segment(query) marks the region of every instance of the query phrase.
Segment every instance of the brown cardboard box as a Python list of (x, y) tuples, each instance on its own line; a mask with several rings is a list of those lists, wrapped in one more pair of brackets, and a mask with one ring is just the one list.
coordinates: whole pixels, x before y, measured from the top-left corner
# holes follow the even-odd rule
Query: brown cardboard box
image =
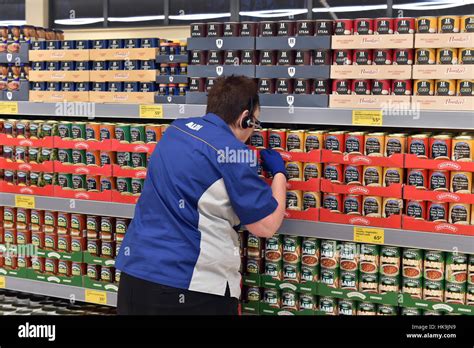
[(158, 71), (156, 70), (117, 70), (115, 71), (90, 71), (90, 81), (97, 82), (120, 81), (147, 82), (155, 82)]
[(443, 110), (466, 111), (474, 111), (474, 98), (470, 96), (466, 97), (456, 96), (412, 96), (412, 105), (418, 107), (423, 110)]
[(460, 64), (462, 65), (413, 65), (413, 78), (416, 79), (468, 79), (474, 77), (474, 65)]
[(38, 81), (42, 82), (43, 81), (50, 82), (54, 81), (77, 82), (85, 82), (90, 81), (89, 71), (29, 71), (29, 81)]
[(366, 49), (389, 48), (414, 48), (414, 34), (401, 34), (399, 35), (338, 35), (332, 36), (332, 49)]
[(91, 102), (102, 103), (126, 103), (153, 104), (155, 92), (89, 92)]
[(89, 102), (89, 92), (77, 92), (75, 91), (71, 92), (49, 91), (29, 91), (29, 100), (33, 102), (60, 102), (64, 101), (75, 102)]
[(102, 61), (107, 60), (155, 60), (158, 50), (157, 48), (133, 48), (131, 49), (94, 49), (90, 50), (90, 60)]
[(29, 50), (29, 60), (32, 61), (85, 61), (90, 60), (89, 55), (89, 50)]
[(465, 48), (474, 47), (474, 33), (439, 33), (435, 34), (415, 34), (415, 47), (418, 48)]
[(331, 78), (334, 79), (411, 79), (412, 71), (412, 65), (338, 65), (333, 65), (331, 68)]
[(393, 106), (394, 104), (400, 105), (409, 109), (411, 108), (411, 96), (373, 95), (369, 95), (365, 96), (361, 95), (330, 95), (330, 99), (329, 106), (332, 108), (345, 108), (349, 109), (353, 108), (372, 109), (379, 109), (389, 104)]

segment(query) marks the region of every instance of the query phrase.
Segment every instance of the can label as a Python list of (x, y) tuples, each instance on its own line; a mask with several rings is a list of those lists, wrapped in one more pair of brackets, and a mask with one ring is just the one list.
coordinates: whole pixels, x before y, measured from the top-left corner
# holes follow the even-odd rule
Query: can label
[(330, 297), (320, 297), (319, 302), (319, 309), (324, 312), (328, 315), (337, 315), (337, 299)]
[(389, 18), (385, 19), (376, 19), (376, 26), (375, 31), (379, 34), (392, 34), (393, 32), (393, 19)]
[(419, 249), (404, 249), (403, 254), (403, 275), (405, 278), (422, 279), (423, 259), (423, 251)]
[(320, 250), (320, 246), (319, 241), (315, 238), (309, 237), (305, 237), (302, 242), (302, 264), (309, 266), (318, 266), (319, 264)]
[(364, 197), (363, 204), (363, 212), (364, 216), (373, 216), (377, 217), (381, 215), (381, 209), (380, 198), (378, 197), (374, 197), (366, 196), (368, 197)]
[(442, 33), (452, 33), (459, 32), (459, 26), (458, 17), (443, 17), (439, 19), (439, 32)]
[(360, 216), (362, 209), (361, 204), (361, 200), (360, 196), (350, 195), (348, 195), (344, 197), (343, 207), (344, 205), (344, 214), (359, 214)]
[(325, 49), (315, 49), (313, 52), (313, 65), (329, 65), (331, 60), (330, 51)]
[(379, 291), (379, 274), (377, 273), (361, 273), (360, 276), (359, 287), (359, 291), (363, 292), (374, 293), (378, 293)]
[(260, 53), (260, 65), (273, 65), (274, 63), (274, 52), (270, 50), (262, 50)]
[(336, 152), (341, 152), (341, 146), (340, 142), (339, 137), (331, 135), (328, 135), (325, 140), (325, 149), (330, 150)]
[(306, 152), (308, 152), (312, 150), (317, 150), (321, 148), (320, 137), (319, 137), (316, 135), (307, 134), (305, 140), (305, 146)]
[(425, 171), (426, 170), (420, 170), (412, 169), (408, 174), (408, 180), (407, 178), (408, 185), (419, 187), (426, 188), (425, 175), (423, 175)]
[(451, 191), (453, 192), (470, 193), (471, 189), (472, 175), (472, 173), (466, 173), (462, 172), (458, 173), (454, 172), (452, 173), (451, 184)]
[(460, 50), (460, 55), (459, 60), (461, 61), (458, 63), (463, 64), (474, 64), (474, 50), (467, 48)]
[(344, 170), (344, 182), (347, 184), (361, 184), (362, 180), (361, 174), (361, 170), (360, 166), (357, 166), (347, 165)]
[(277, 261), (281, 261), (283, 256), (283, 252), (282, 237), (279, 235), (277, 235), (266, 239), (265, 246), (265, 259), (268, 261), (276, 262)]
[(364, 169), (363, 178), (365, 187), (366, 186), (380, 186), (381, 181), (381, 177), (380, 168), (378, 167), (365, 167)]
[(340, 287), (341, 289), (358, 291), (357, 290), (359, 289), (358, 278), (358, 272), (356, 271), (342, 271), (341, 269), (340, 278)]
[(432, 171), (430, 177), (430, 190), (435, 190), (433, 191), (442, 190), (448, 190), (448, 181), (447, 172), (439, 171)]
[(323, 203), (323, 208), (328, 209), (335, 212), (340, 212), (341, 210), (339, 195), (329, 194), (324, 194)]
[(411, 139), (411, 141), (409, 147), (409, 154), (413, 154), (418, 156), (421, 157), (427, 157), (427, 154), (426, 141), (422, 139)]
[(369, 302), (359, 302), (358, 309), (357, 308), (358, 314), (359, 315), (376, 315), (376, 304)]
[(398, 168), (386, 168), (384, 174), (384, 185), (387, 187), (393, 184), (402, 184), (401, 170)]
[(332, 269), (326, 268), (321, 268), (320, 280), (321, 282), (329, 287), (336, 288), (338, 288), (340, 283), (339, 280), (339, 269), (337, 268)]
[(436, 32), (435, 27), (436, 29), (436, 18), (434, 17), (423, 17), (417, 19), (417, 32), (420, 33), (432, 33)]
[(446, 221), (447, 217), (446, 204), (440, 203), (433, 203), (429, 206), (428, 213), (428, 220), (431, 221)]
[(339, 262), (340, 256), (340, 252), (337, 246), (337, 242), (329, 240), (322, 240), (320, 246), (321, 266), (322, 268), (331, 269), (336, 268)]
[(294, 283), (300, 283), (301, 279), (301, 264), (299, 263), (285, 263), (287, 262), (283, 263), (283, 280), (286, 281)]
[(330, 164), (326, 164), (324, 168), (324, 178), (333, 182), (341, 182), (341, 168), (339, 164), (333, 164), (335, 165)]
[(284, 236), (283, 239), (283, 258), (284, 262), (289, 263), (296, 263), (300, 262), (301, 256), (301, 239), (300, 237), (290, 236)]
[(454, 144), (453, 151), (453, 158), (455, 161), (464, 160), (469, 160), (471, 157), (471, 148), (469, 143), (462, 141), (458, 141)]
[(361, 149), (362, 147), (361, 142), (361, 138), (357, 136), (354, 136), (348, 135), (345, 140), (345, 144), (346, 152), (350, 154), (361, 154)]
[(265, 275), (272, 277), (274, 279), (278, 280), (282, 280), (283, 278), (283, 273), (282, 266), (281, 262), (274, 262), (266, 261), (265, 264)]

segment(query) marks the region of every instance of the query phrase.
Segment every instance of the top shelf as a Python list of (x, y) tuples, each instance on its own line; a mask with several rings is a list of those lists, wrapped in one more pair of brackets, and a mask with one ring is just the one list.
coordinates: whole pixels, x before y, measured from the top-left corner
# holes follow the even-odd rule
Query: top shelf
[[(132, 104), (70, 103), (65, 104), (49, 103), (40, 103), (21, 101), (17, 102), (18, 108), (17, 116), (70, 117), (82, 117), (90, 119), (99, 118), (130, 119), (140, 119), (140, 104)], [(384, 114), (381, 126), (391, 127), (439, 129), (453, 129), (474, 130), (474, 113), (469, 111), (434, 111), (412, 110), (397, 110), (389, 114)], [(353, 126), (352, 109), (317, 108), (292, 107), (261, 107), (261, 121), (268, 123), (274, 123), (345, 126)], [(163, 104), (163, 119), (173, 119), (202, 116), (205, 112), (206, 105), (180, 104)], [(10, 117), (13, 113), (3, 112), (4, 117)], [(0, 102), (0, 114), (4, 110)]]

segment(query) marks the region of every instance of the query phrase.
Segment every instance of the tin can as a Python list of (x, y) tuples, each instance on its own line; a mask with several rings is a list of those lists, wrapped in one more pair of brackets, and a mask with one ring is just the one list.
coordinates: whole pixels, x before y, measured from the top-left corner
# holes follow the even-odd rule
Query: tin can
[(449, 171), (439, 170), (430, 170), (429, 173), (429, 189), (433, 191), (449, 191), (449, 187), (448, 186), (450, 182), (450, 173)]
[(333, 193), (325, 193), (324, 192), (323, 197), (322, 207), (336, 213), (341, 213), (343, 209), (342, 200), (342, 196), (341, 194)]
[(34, 121), (30, 121), (29, 128), (29, 138), (32, 139), (38, 139), (42, 137), (42, 133), (41, 130), (43, 122), (44, 121), (38, 120), (40, 121), (36, 120)]
[(393, 64), (396, 65), (412, 65), (413, 63), (413, 49), (394, 49), (393, 54)]
[(357, 315), (374, 316), (376, 315), (376, 304), (369, 302), (358, 302), (357, 313)]
[(119, 140), (121, 142), (125, 143), (129, 143), (131, 140), (131, 128), (130, 124), (117, 124), (115, 127), (115, 139)]
[(145, 125), (137, 124), (132, 124), (134, 125), (130, 125), (130, 141), (133, 143), (145, 143), (146, 137), (145, 129)]
[(354, 23), (352, 19), (336, 19), (335, 24), (334, 35), (353, 35), (354, 31)]
[(16, 184), (20, 186), (30, 186), (29, 173), (30, 172), (24, 171), (17, 171), (16, 176)]
[[(319, 48), (312, 50), (312, 55), (310, 51), (308, 55), (312, 56), (312, 63), (314, 65), (331, 65), (332, 63), (332, 59), (331, 50), (327, 49)], [(304, 65), (308, 65), (310, 64), (306, 64)]]
[(411, 34), (415, 33), (415, 18), (401, 17), (394, 19), (394, 34)]
[(257, 302), (261, 300), (261, 292), (259, 287), (248, 287), (245, 292), (246, 296), (245, 297), (246, 301), (251, 302)]
[(373, 34), (374, 24), (374, 20), (369, 18), (357, 18), (359, 19), (355, 19), (353, 24), (354, 28), (354, 35), (369, 35)]
[(349, 195), (344, 195), (343, 202), (343, 212), (344, 214), (353, 215), (362, 215), (362, 196), (358, 195), (357, 195), (347, 194)]
[(286, 150), (286, 129), (271, 129), (270, 128), (268, 137), (269, 139), (269, 148), (274, 149)]
[(224, 62), (224, 53), (223, 51), (213, 50), (209, 50), (208, 53), (207, 64), (210, 65), (222, 65)]
[(115, 163), (115, 157), (114, 159), (115, 153), (113, 152), (105, 151), (100, 151), (99, 154), (100, 161), (99, 159), (100, 166), (110, 165)]
[(139, 195), (142, 193), (144, 184), (144, 179), (138, 178), (132, 178), (131, 182), (132, 192), (133, 195)]
[(468, 194), (472, 192), (472, 179), (473, 177), (472, 172), (466, 172), (452, 171), (451, 174), (450, 187), (450, 191), (456, 193), (466, 193)]
[(20, 120), (16, 122), (16, 137), (19, 138), (28, 138), (29, 136), (29, 121), (25, 120)]
[(380, 249), (377, 245), (367, 244), (360, 244), (360, 265), (359, 269), (361, 273), (370, 274), (377, 274), (379, 267), (380, 253)]
[(226, 50), (224, 54), (224, 64), (227, 65), (240, 65), (241, 59), (241, 55), (240, 51), (234, 50)]
[(40, 132), (42, 136), (41, 135), (42, 138), (50, 136), (56, 136), (58, 131), (58, 122), (56, 121), (45, 121), (41, 123), (41, 130)]
[(71, 131), (72, 139), (77, 140), (86, 140), (86, 123), (84, 122), (74, 122), (71, 126)]
[(442, 16), (438, 17), (438, 32), (441, 33), (459, 33), (460, 31), (460, 17), (458, 16), (454, 16), (451, 15), (447, 16)]
[(344, 180), (343, 182), (347, 185), (361, 185), (362, 183), (362, 179), (363, 175), (362, 170), (362, 166), (352, 165), (345, 165), (344, 168), (344, 172), (343, 174)]
[(378, 132), (374, 133), (368, 133), (365, 137), (364, 148), (364, 152), (366, 156), (376, 156), (380, 157), (385, 155), (385, 135), (386, 133), (381, 132)]
[[(73, 149), (71, 153), (72, 161), (73, 165), (87, 164), (86, 150), (77, 149)], [(97, 154), (97, 162), (98, 160), (98, 152)]]
[(417, 48), (415, 54), (416, 54), (415, 59), (415, 64), (422, 65), (427, 65), (435, 64), (436, 62), (436, 50), (433, 48)]
[(283, 281), (293, 283), (300, 283), (301, 281), (301, 264), (299, 263), (291, 263), (283, 262), (283, 268), (282, 266), (283, 274)]
[(407, 134), (405, 133), (392, 133), (394, 134), (390, 134), (386, 135), (385, 140), (385, 156), (390, 156), (394, 154), (401, 154), (406, 152)]
[(364, 166), (363, 171), (363, 184), (366, 186), (378, 187), (382, 187), (383, 180), (383, 176), (382, 167), (378, 166)]
[(474, 16), (472, 15), (461, 16), (460, 27), (460, 32), (474, 32)]
[(454, 138), (452, 142), (452, 160), (457, 161), (469, 162), (474, 160), (474, 151), (473, 149), (474, 145), (474, 141), (472, 136), (468, 135), (461, 135)]
[(283, 275), (282, 262), (281, 260), (279, 261), (265, 261), (265, 270), (264, 275), (269, 276), (273, 279), (278, 280), (283, 280)]
[(272, 50), (261, 50), (260, 53), (259, 64), (263, 66), (271, 65), (275, 65), (277, 63), (276, 52)]
[(400, 272), (401, 260), (401, 248), (389, 246), (381, 246), (380, 251), (380, 271), (381, 275), (389, 277), (395, 277), (399, 276)]
[(392, 80), (392, 95), (412, 95), (412, 81), (410, 80)]
[(429, 201), (428, 203), (427, 201), (427, 217), (428, 221), (439, 222), (447, 222), (448, 218), (448, 205), (447, 203), (439, 202), (433, 202)]
[(437, 17), (429, 16), (426, 16), (422, 17), (418, 17), (416, 20), (416, 29), (417, 33), (437, 33), (438, 31), (438, 19)]
[(352, 94), (359, 95), (370, 95), (371, 93), (371, 80), (364, 79), (362, 80), (356, 79), (358, 80), (352, 80), (352, 84), (351, 91), (352, 89)]
[(85, 158), (86, 156), (86, 164), (89, 166), (101, 166), (101, 157), (100, 153), (102, 152), (98, 151), (94, 150), (95, 151), (86, 151)]
[(146, 168), (147, 162), (147, 154), (145, 153), (132, 153), (130, 154), (131, 162), (131, 167), (134, 168)]
[(442, 64), (446, 65), (447, 64), (449, 65), (458, 63), (458, 58), (457, 53), (458, 55), (458, 49), (456, 48), (439, 48), (438, 50), (437, 48), (437, 53), (436, 64)]
[(191, 26), (191, 37), (206, 37), (207, 35), (207, 27), (205, 23), (193, 23), (189, 26)]
[(66, 164), (71, 164), (73, 163), (72, 156), (72, 149), (58, 149), (58, 159), (61, 163)]
[(313, 36), (314, 34), (314, 21), (308, 20), (300, 20), (296, 21), (296, 35), (299, 36)]
[(15, 150), (14, 146), (4, 145), (3, 148), (3, 157), (9, 161), (14, 161), (15, 157)]
[[(358, 247), (356, 243), (350, 242), (342, 242), (339, 244), (340, 256), (340, 266), (341, 270), (354, 272), (358, 270), (359, 258)], [(357, 287), (354, 288), (357, 289)]]
[(394, 30), (394, 19), (392, 18), (376, 18), (375, 20), (374, 27), (375, 25), (374, 31), (375, 29), (374, 34), (393, 34)]
[(295, 36), (295, 31), (296, 23), (293, 21), (282, 20), (284, 21), (279, 21), (276, 26), (277, 27), (277, 31), (276, 36), (288, 36), (290, 37)]
[(334, 22), (331, 20), (317, 20), (314, 22), (315, 28), (314, 35), (319, 36), (324, 36), (333, 35), (334, 33)]
[(375, 49), (372, 54), (373, 56), (373, 64), (376, 65), (391, 65), (393, 61), (393, 50), (389, 49)]
[[(360, 273), (359, 284), (359, 290), (360, 292), (377, 294), (378, 292), (379, 294), (379, 274), (377, 273), (370, 273), (362, 272)], [(364, 263), (363, 267), (367, 267), (367, 263)]]
[(378, 218), (382, 217), (382, 198), (377, 196), (365, 196), (363, 197), (362, 208), (363, 216), (372, 217), (378, 217)]
[(274, 79), (266, 78), (260, 78), (258, 84), (258, 93), (263, 94), (274, 94), (275, 92), (275, 81)]
[(406, 214), (408, 217), (412, 217), (416, 219), (422, 220), (426, 220), (427, 216), (427, 203), (428, 202), (424, 201), (409, 200), (408, 202), (407, 200)]
[(100, 176), (88, 175), (86, 177), (86, 190), (88, 191), (99, 192), (100, 190)]
[(45, 273), (56, 275), (58, 272), (58, 267), (59, 261), (58, 259), (50, 258), (46, 258), (45, 261), (44, 265), (44, 269)]
[(340, 286), (340, 272), (339, 268), (326, 268), (322, 266), (321, 265), (320, 275), (320, 279), (321, 283), (326, 285), (327, 287), (334, 288), (339, 288)]
[(323, 175), (324, 179), (330, 180), (331, 182), (336, 183), (343, 183), (344, 178), (343, 175), (343, 165), (339, 163), (329, 163), (324, 165), (324, 170)]
[(283, 236), (282, 238), (283, 258), (284, 262), (292, 264), (301, 262), (301, 237), (293, 236)]
[(319, 299), (319, 308), (321, 311), (326, 313), (326, 315), (338, 315), (337, 299), (332, 297), (321, 296)]
[(58, 184), (61, 188), (66, 189), (72, 189), (73, 186), (72, 181), (72, 174), (64, 173), (59, 173), (57, 177)]
[(404, 180), (404, 170), (401, 168), (394, 168), (386, 167), (388, 168), (384, 168), (383, 177), (383, 181), (384, 187), (388, 187), (393, 184), (403, 184)]
[(300, 311), (305, 310), (309, 310), (313, 311), (317, 310), (318, 304), (316, 296), (310, 294), (306, 294), (303, 293), (299, 294), (299, 309)]
[(294, 210), (302, 210), (302, 191), (296, 190), (288, 190), (286, 194), (286, 205), (287, 209)]
[(435, 84), (434, 80), (415, 80), (414, 83), (414, 95), (423, 96), (430, 96), (434, 95), (435, 91)]
[(333, 80), (332, 83), (332, 93), (338, 95), (348, 95), (352, 94), (352, 84), (350, 80)]
[(23, 146), (16, 146), (15, 149), (15, 161), (21, 163), (27, 162), (29, 161), (28, 154), (28, 148)]
[(308, 131), (306, 132), (305, 133), (305, 142), (304, 140), (305, 146), (305, 152), (309, 152), (313, 150), (319, 150), (323, 148), (325, 131)]
[(121, 167), (131, 167), (132, 163), (131, 162), (131, 154), (128, 152), (117, 152), (116, 157), (117, 155), (117, 164)]
[(276, 36), (277, 32), (277, 23), (275, 22), (267, 21), (263, 21), (259, 23), (259, 28), (258, 33), (259, 31), (259, 36), (264, 37)]
[(72, 137), (72, 122), (65, 121), (61, 121), (58, 125), (58, 135), (63, 139), (71, 139)]
[(306, 210), (312, 208), (320, 208), (320, 192), (315, 192), (307, 191), (303, 193), (303, 210)]
[(258, 149), (264, 149), (268, 147), (268, 129), (254, 129), (254, 130), (250, 138), (250, 145), (255, 147)]
[(409, 154), (413, 154), (420, 158), (428, 158), (429, 152), (429, 134), (424, 133), (422, 134), (418, 134), (412, 135), (408, 137), (408, 152)]
[(263, 291), (263, 302), (269, 306), (273, 308), (281, 308), (281, 298), (280, 291), (275, 289), (271, 289), (265, 288)]
[(116, 177), (116, 185), (117, 191), (123, 194), (130, 194), (132, 193), (131, 182), (131, 178), (123, 178), (118, 177), (117, 179)]
[(311, 80), (305, 79), (295, 79), (294, 82), (294, 93), (297, 94), (312, 94), (312, 89), (313, 85), (311, 82)]
[(279, 94), (293, 94), (294, 90), (294, 82), (292, 79), (282, 78), (278, 78), (280, 79), (276, 79), (276, 93)]
[(450, 203), (449, 206), (449, 214), (448, 219), (449, 223), (454, 224), (469, 225), (471, 220), (471, 207), (469, 204), (461, 203)]
[(42, 178), (42, 185), (38, 185), (41, 187), (43, 186), (54, 185), (58, 184), (58, 182), (59, 174), (53, 173), (43, 173)]
[(353, 51), (349, 49), (335, 49), (333, 55), (333, 64), (338, 65), (352, 65), (352, 63)]
[(338, 303), (338, 314), (341, 315), (347, 315), (351, 316), (357, 314), (357, 302), (352, 300), (346, 299), (340, 299)]
[(207, 51), (201, 50), (194, 50), (192, 51), (191, 52), (191, 57), (190, 64), (193, 65), (206, 65), (207, 63)]
[(258, 23), (252, 22), (241, 22), (240, 25), (240, 35), (238, 36), (247, 37), (253, 37), (257, 36), (258, 27)]
[(429, 154), (429, 158), (434, 159), (450, 159), (451, 157), (452, 139), (451, 135), (447, 134), (441, 134), (430, 137), (429, 142), (429, 147), (430, 151)]
[(458, 58), (459, 64), (474, 64), (474, 49), (470, 48), (460, 48), (458, 52)]
[(393, 215), (401, 215), (403, 210), (403, 200), (399, 198), (385, 198), (383, 199), (382, 210), (382, 216), (383, 218), (387, 218)]
[(294, 152), (303, 152), (304, 143), (305, 131), (303, 130), (291, 130), (286, 133), (286, 139), (287, 151)]
[(324, 148), (333, 152), (340, 153), (344, 153), (345, 151), (345, 147), (344, 149), (345, 143), (345, 136), (346, 132), (344, 131), (330, 131), (332, 132), (325, 133), (324, 136)]
[(426, 169), (408, 169), (407, 176), (407, 185), (414, 186), (419, 189), (425, 189), (425, 191), (428, 187), (428, 170)]
[(289, 162), (286, 162), (286, 169), (287, 173), (288, 181), (299, 181), (303, 180), (303, 175), (302, 162), (291, 161), (287, 161)]
[[(304, 237), (302, 241), (302, 257), (301, 261), (303, 265), (314, 267), (319, 265), (320, 253), (320, 242), (318, 239), (311, 237)], [(328, 253), (325, 254), (328, 255)]]
[(353, 53), (352, 61), (354, 65), (372, 65), (373, 61), (373, 55), (372, 50), (368, 49), (355, 49), (354, 48)]
[(115, 189), (115, 183), (112, 179), (112, 178), (104, 176), (101, 176), (100, 179), (100, 192), (108, 191), (111, 190)]
[(359, 275), (357, 270), (353, 271), (346, 271), (341, 269), (340, 274), (340, 288), (346, 290), (350, 290), (357, 291), (359, 288)]
[(7, 184), (16, 185), (16, 172), (11, 170), (5, 170), (4, 173), (4, 180)]
[(398, 314), (398, 308), (397, 306), (381, 304), (377, 306), (377, 315), (382, 316), (393, 316)]
[(72, 188), (75, 190), (81, 191), (85, 191), (87, 188), (86, 175), (74, 174), (72, 176)]

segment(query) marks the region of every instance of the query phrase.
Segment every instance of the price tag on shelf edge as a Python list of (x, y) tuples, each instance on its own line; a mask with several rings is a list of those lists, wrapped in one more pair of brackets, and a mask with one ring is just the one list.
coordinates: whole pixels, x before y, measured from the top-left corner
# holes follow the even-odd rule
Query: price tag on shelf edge
[(354, 227), (354, 241), (357, 242), (361, 243), (378, 244), (384, 244), (384, 229), (376, 228), (358, 227)]
[(352, 124), (355, 125), (378, 126), (382, 126), (383, 122), (383, 111), (381, 110), (353, 110), (352, 113)]
[(160, 119), (163, 118), (163, 105), (159, 104), (155, 104), (157, 105), (140, 105), (139, 112), (139, 117), (142, 118)]
[(9, 115), (18, 114), (18, 103), (16, 102), (0, 102), (0, 114)]
[(15, 207), (19, 208), (34, 209), (35, 209), (35, 197), (33, 196), (19, 195), (15, 195)]
[(0, 289), (5, 289), (6, 287), (6, 277), (4, 276), (0, 276)]
[(104, 291), (100, 291), (96, 290), (86, 289), (85, 292), (85, 300), (86, 302), (104, 305), (108, 304), (107, 303), (107, 293)]

